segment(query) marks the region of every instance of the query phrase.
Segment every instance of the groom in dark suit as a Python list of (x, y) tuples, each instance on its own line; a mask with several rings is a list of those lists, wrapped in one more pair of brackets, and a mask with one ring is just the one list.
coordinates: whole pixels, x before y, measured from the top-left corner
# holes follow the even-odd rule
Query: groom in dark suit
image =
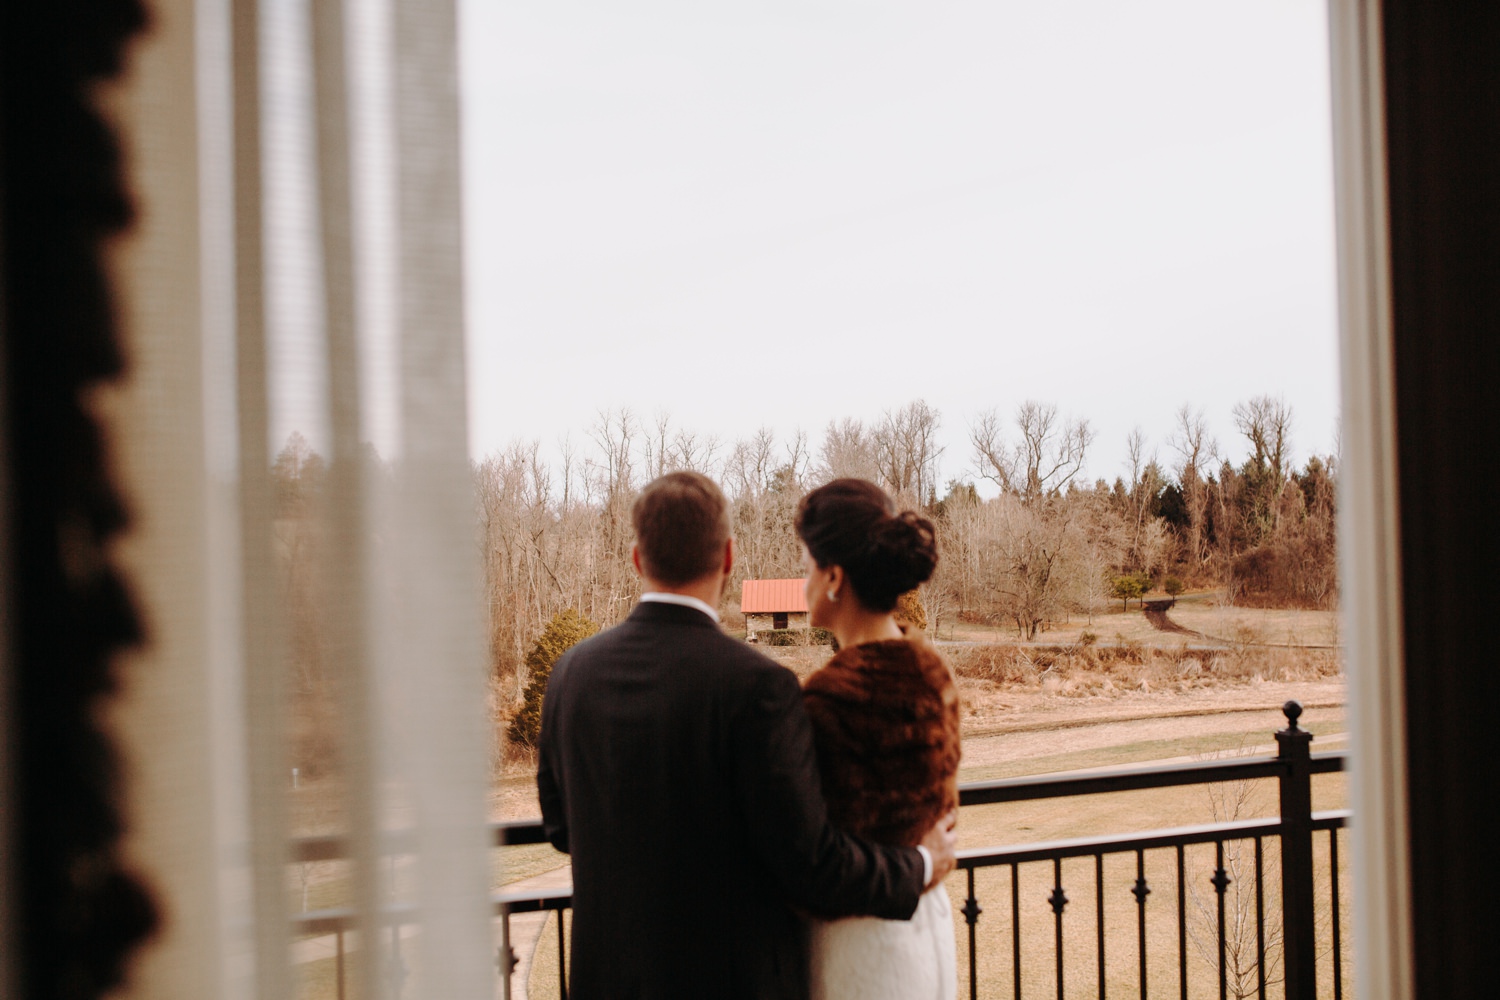
[(632, 511), (637, 540), (631, 556), (646, 592), (625, 622), (574, 647), (556, 663), (545, 697), (537, 775), (548, 840), (573, 857), (574, 909), (570, 993), (576, 1000), (604, 998), (805, 998), (808, 992), (807, 943), (797, 908), (823, 916), (864, 915), (909, 919), (922, 892), (954, 868), (952, 817), (944, 819), (917, 848), (880, 847), (829, 826), (800, 688), (793, 673), (719, 630), (716, 610), (734, 560), (727, 504), (719, 488), (705, 476), (681, 471), (661, 477), (644, 488)]

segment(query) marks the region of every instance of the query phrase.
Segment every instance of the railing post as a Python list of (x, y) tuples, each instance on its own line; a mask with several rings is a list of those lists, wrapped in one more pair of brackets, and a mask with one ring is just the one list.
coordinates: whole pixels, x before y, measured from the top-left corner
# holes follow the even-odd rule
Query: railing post
[(1311, 733), (1297, 726), (1303, 708), (1297, 701), (1289, 701), (1282, 707), (1289, 726), (1275, 734), (1278, 745), (1278, 759), (1287, 765), (1279, 778), (1281, 833), (1282, 903), (1283, 913), (1283, 958), (1286, 1000), (1313, 1000), (1316, 996), (1316, 951), (1314, 918), (1310, 752)]

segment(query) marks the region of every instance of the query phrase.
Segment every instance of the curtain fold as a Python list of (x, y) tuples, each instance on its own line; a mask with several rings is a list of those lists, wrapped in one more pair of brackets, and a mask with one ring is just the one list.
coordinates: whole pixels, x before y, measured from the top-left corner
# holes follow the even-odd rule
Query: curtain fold
[[(455, 7), (450, 0), (163, 0), (123, 107), (134, 147), (142, 223), (125, 253), (125, 301), (135, 345), (135, 376), (118, 404), (127, 437), (122, 470), (143, 525), (128, 560), (139, 575), (153, 639), (140, 670), (155, 679), (131, 693), (118, 721), (135, 763), (133, 851), (161, 887), (168, 923), (141, 965), (134, 992), (155, 997), (285, 997), (438, 998), (492, 996), (496, 989), (487, 833), (488, 773), (477, 536), (467, 449)], [(291, 844), (312, 835), (331, 845), (315, 860), (293, 860)], [(292, 930), (304, 908), (325, 918), (311, 934)]]
[[(219, 110), (233, 123), (230, 153), (217, 177), (229, 193), (228, 232), (220, 233), (233, 262), (233, 315), (226, 332), (234, 373), (222, 388), (234, 399), (233, 443), (238, 481), (238, 538), (241, 561), (241, 662), (246, 741), (249, 855), (252, 929), (247, 942), (255, 975), (242, 993), (264, 1000), (291, 996), (285, 890), (287, 811), (285, 807), (286, 771), (281, 714), (284, 701), (281, 662), (286, 650), (275, 585), (273, 488), (265, 457), (269, 451), (264, 209), (262, 122), (261, 20), (258, 0), (232, 0), (215, 8), (228, 16), (211, 22), (216, 31), (200, 31), (200, 58), (210, 55), (210, 48), (229, 51), (231, 68)], [(199, 3), (200, 16), (206, 16), (211, 5)]]

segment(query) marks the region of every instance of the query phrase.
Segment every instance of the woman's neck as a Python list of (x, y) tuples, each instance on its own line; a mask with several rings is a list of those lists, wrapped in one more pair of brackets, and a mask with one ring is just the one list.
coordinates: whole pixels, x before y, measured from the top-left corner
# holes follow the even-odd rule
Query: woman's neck
[(832, 630), (841, 648), (848, 648), (870, 642), (900, 639), (904, 636), (891, 613), (852, 616), (847, 620), (837, 624)]

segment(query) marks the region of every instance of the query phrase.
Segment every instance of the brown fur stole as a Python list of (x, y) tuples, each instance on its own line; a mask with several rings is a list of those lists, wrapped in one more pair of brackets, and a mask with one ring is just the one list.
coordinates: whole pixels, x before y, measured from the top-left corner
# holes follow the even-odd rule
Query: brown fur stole
[(822, 783), (832, 822), (840, 828), (879, 843), (914, 847), (939, 817), (957, 805), (957, 773), (960, 756), (959, 701), (952, 672), (940, 655), (925, 641), (900, 639), (867, 643), (842, 650), (806, 680), (804, 700), (813, 727)]

